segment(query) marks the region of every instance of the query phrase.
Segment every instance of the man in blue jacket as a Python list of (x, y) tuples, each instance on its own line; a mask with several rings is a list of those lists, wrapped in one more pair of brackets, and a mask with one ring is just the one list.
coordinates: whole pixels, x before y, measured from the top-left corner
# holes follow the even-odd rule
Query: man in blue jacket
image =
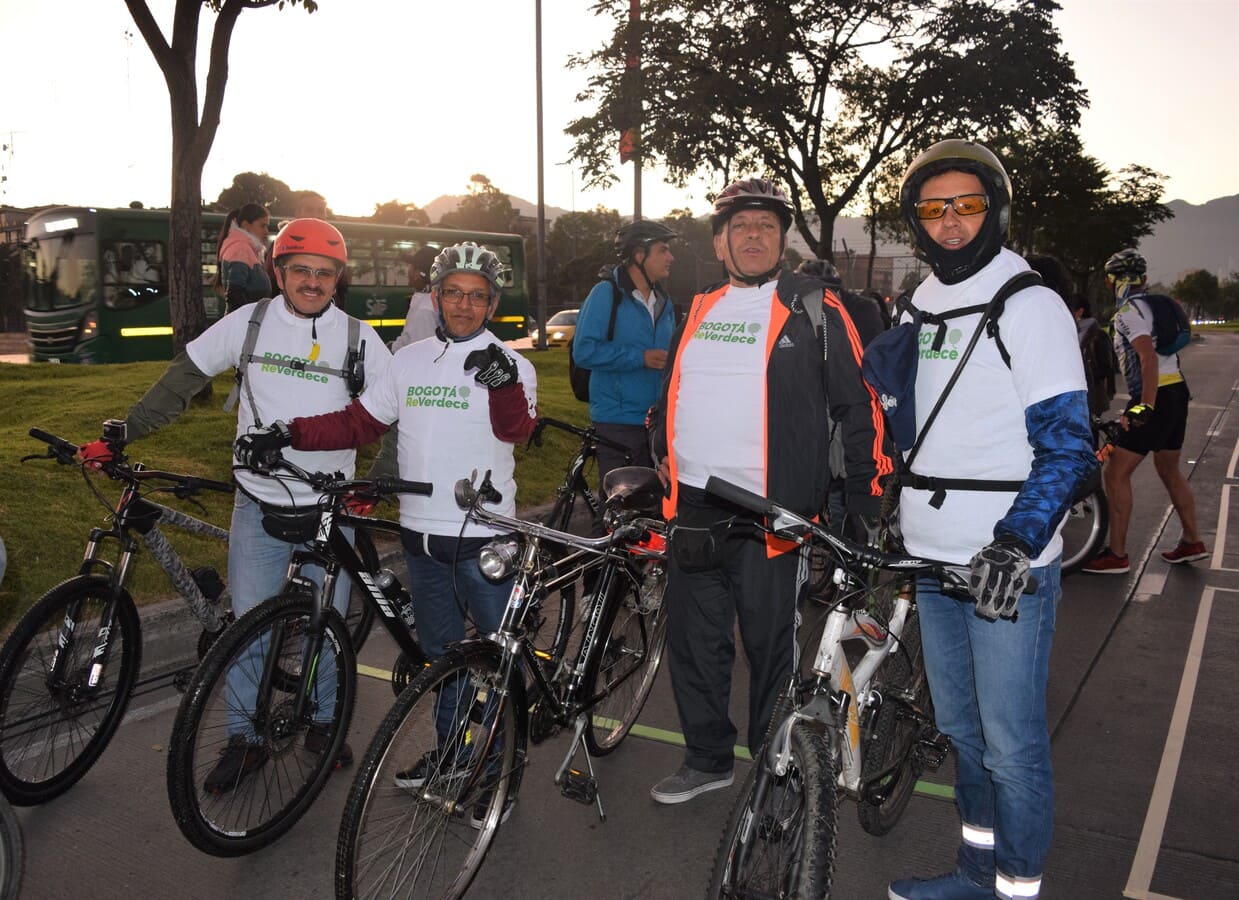
[[(677, 237), (675, 232), (658, 222), (640, 220), (621, 227), (614, 238), (619, 264), (607, 279), (597, 283), (581, 307), (574, 336), (573, 354), (576, 364), (590, 370), (590, 420), (600, 435), (629, 449), (632, 465), (653, 466), (645, 428), (646, 413), (657, 399), (675, 322), (673, 305), (659, 283), (669, 275), (674, 258), (668, 244)], [(622, 452), (602, 445), (598, 450), (598, 472), (600, 480), (612, 469), (626, 464)]]

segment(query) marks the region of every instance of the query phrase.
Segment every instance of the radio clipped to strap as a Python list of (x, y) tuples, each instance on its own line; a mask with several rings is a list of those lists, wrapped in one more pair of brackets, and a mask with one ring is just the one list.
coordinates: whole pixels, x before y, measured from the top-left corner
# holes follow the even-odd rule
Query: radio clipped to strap
[[(354, 399), (361, 393), (365, 383), (365, 342), (360, 339), (360, 321), (352, 316), (346, 316), (348, 323), (348, 350), (343, 368), (336, 368), (316, 363), (293, 359), (281, 362), (283, 366), (295, 370), (335, 376), (345, 380), (350, 397)], [(271, 302), (271, 298), (265, 298), (254, 303), (241, 353), (236, 368), (235, 383), (222, 408), (230, 413), (236, 406), (243, 385), (257, 427), (264, 427), (249, 381), (245, 376), (246, 371), (252, 363), (262, 361), (253, 355), (260, 329)]]

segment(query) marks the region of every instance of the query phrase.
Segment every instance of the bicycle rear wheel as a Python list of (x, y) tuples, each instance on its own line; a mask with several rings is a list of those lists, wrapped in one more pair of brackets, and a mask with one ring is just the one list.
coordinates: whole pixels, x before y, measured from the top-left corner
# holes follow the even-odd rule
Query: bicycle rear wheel
[(1074, 502), (1067, 513), (1062, 532), (1063, 547), (1061, 566), (1064, 575), (1076, 572), (1099, 552), (1106, 538), (1108, 526), (1108, 501), (1103, 489), (1099, 488), (1087, 496)]
[(793, 725), (790, 732), (791, 759), (787, 773), (779, 778), (771, 768), (764, 744), (745, 782), (721, 840), (707, 896), (711, 898), (829, 898), (832, 877), (837, 825), (835, 784), (837, 774), (827, 738), (803, 722)]
[[(184, 836), (201, 851), (217, 856), (237, 856), (266, 846), (291, 828), (313, 802), (333, 768), (348, 728), (356, 685), (356, 662), (345, 624), (334, 608), (325, 612), (323, 645), (313, 668), (318, 678), (304, 687), (310, 694), (306, 715), (299, 720), (294, 714), (301, 680), (278, 677), (279, 670), (299, 670), (309, 633), (311, 600), (303, 594), (286, 594), (267, 600), (244, 615), (221, 636), (193, 675), (178, 711), (169, 742), (167, 785), (173, 815)], [(269, 653), (277, 670), (268, 695), (261, 696), (262, 672)]]
[[(75, 576), (52, 589), (24, 615), (0, 652), (0, 789), (14, 805), (37, 805), (62, 794), (83, 777), (104, 751), (122, 719), (140, 668), (141, 642), (140, 621), (131, 597), (122, 591), (108, 643), (108, 652), (95, 684), (91, 684), (92, 657), (102, 614), (112, 589), (104, 576)], [(51, 673), (59, 652), (63, 666), (55, 680)]]
[(592, 726), (584, 734), (588, 750), (594, 756), (606, 755), (616, 749), (634, 725), (649, 695), (659, 670), (666, 639), (666, 611), (663, 601), (666, 582), (666, 568), (660, 563), (654, 563), (634, 573), (640, 579), (635, 582), (626, 577), (624, 572), (618, 572), (611, 592), (622, 592), (607, 615), (602, 634), (607, 635), (588, 663), (584, 682), (589, 688), (591, 695), (606, 694), (591, 710)]
[[(515, 761), (519, 758), (516, 698), (500, 680), (500, 658), (496, 647), (485, 645), (447, 653), (420, 674), (401, 695), (380, 726), (355, 777), (342, 820), (336, 856), (336, 898), (454, 898), (463, 895), (479, 869), (508, 810), (519, 776)], [(435, 722), (443, 697), (457, 698), (456, 711)]]

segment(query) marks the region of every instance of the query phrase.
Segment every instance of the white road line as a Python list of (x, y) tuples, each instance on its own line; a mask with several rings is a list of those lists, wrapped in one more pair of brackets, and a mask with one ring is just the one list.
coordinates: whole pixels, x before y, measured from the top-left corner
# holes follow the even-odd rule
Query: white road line
[(1215, 544), (1210, 566), (1214, 570), (1221, 570), (1227, 535), (1230, 498), (1233, 485), (1223, 484), (1221, 491), (1218, 517), (1214, 544)]
[(1177, 698), (1162, 756), (1138, 845), (1123, 896), (1135, 900), (1152, 900), (1160, 895), (1148, 893), (1161, 845), (1181, 758), (1195, 690), (1198, 678), (1214, 595), (1218, 590), (1237, 591), (1209, 586), (1203, 590)]
[(1134, 602), (1146, 602), (1160, 597), (1163, 592), (1168, 573), (1168, 566), (1157, 571), (1153, 571), (1146, 568), (1137, 585), (1133, 597)]
[(1209, 428), (1206, 433), (1206, 437), (1210, 438), (1218, 436), (1220, 433), (1221, 426), (1225, 416), (1225, 408), (1216, 414)]
[(1232, 453), (1226, 473), (1226, 478), (1232, 479), (1236, 478), (1236, 466), (1239, 465), (1239, 439), (1237, 439)]

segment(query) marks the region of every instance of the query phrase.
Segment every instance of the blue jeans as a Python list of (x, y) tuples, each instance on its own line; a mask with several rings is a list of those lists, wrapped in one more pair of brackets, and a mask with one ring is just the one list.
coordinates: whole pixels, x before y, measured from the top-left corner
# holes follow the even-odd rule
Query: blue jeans
[[(476, 565), (481, 542), (467, 538), (458, 555), (455, 539), (436, 536), (425, 536), (406, 531), (403, 535), (418, 637), (425, 655), (431, 659), (441, 657), (450, 643), (464, 640), (466, 636), (465, 610), (467, 610), (479, 634), (484, 636), (498, 630), (511, 592), (511, 578), (497, 585), (485, 579)], [(441, 691), (436, 710), (436, 728), (440, 744), (453, 735), (457, 707), (467, 686), (461, 678), (456, 690), (446, 687)], [(410, 546), (416, 547), (416, 552), (409, 552)]]
[[(262, 602), (278, 594), (284, 585), (290, 558), (296, 546), (272, 537), (263, 529), (261, 505), (239, 491), (236, 495), (229, 540), (228, 576), (234, 614), (238, 618)], [(265, 638), (245, 649), (230, 668), (227, 677), (228, 735), (241, 735), (252, 741), (255, 737), (252, 715), (257, 705), (257, 693), (266, 651)], [(315, 722), (329, 722), (334, 714), (336, 691), (335, 665), (324, 664), (317, 669)], [(343, 572), (335, 584), (333, 604), (343, 617), (347, 611), (352, 582)], [(320, 565), (306, 565), (301, 572), (321, 587), (324, 573)], [(352, 541), (352, 529), (345, 529), (346, 536)], [(324, 653), (331, 646), (324, 642)]]
[(956, 799), (964, 835), (958, 854), (959, 865), (975, 882), (993, 884), (996, 870), (1011, 879), (1039, 878), (1050, 842), (1053, 813), (1053, 785), (1046, 708), (1046, 685), (1057, 603), (1060, 596), (1060, 565), (1057, 559), (1049, 565), (1032, 569), (1038, 591), (1019, 598), (1017, 620), (992, 621), (976, 615), (974, 604), (943, 595), (937, 582), (919, 582), (917, 597), (926, 668), (939, 730), (950, 736), (957, 753)]

